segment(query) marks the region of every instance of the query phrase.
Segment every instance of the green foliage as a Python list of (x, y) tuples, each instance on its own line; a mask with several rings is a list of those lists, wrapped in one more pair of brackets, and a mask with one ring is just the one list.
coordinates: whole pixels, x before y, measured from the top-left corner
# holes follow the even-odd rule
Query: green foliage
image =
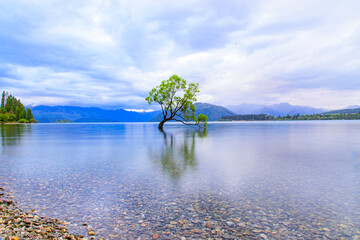
[(31, 119), (34, 119), (34, 117), (32, 113), (30, 108), (27, 108), (26, 113), (26, 118), (29, 122)]
[(0, 114), (0, 123), (5, 123), (6, 122), (6, 118), (5, 114), (1, 113)]
[(1, 109), (4, 109), (5, 107), (5, 103), (8, 93), (4, 91), (3, 91), (2, 95), (1, 104)]
[(21, 119), (26, 119), (26, 112), (25, 108), (22, 104), (18, 106), (17, 105), (15, 112), (16, 116), (16, 120), (19, 121)]
[(19, 118), (18, 123), (28, 123), (30, 122), (26, 119), (20, 119)]
[(9, 123), (14, 122), (16, 121), (16, 117), (15, 114), (7, 113), (0, 113), (0, 123)]
[(196, 121), (198, 124), (202, 124), (204, 127), (205, 129), (207, 126), (208, 117), (207, 116), (203, 114), (199, 114), (197, 117)]
[(193, 83), (187, 84), (186, 80), (176, 75), (172, 75), (168, 80), (163, 80), (160, 85), (154, 88), (149, 92), (149, 96), (145, 98), (149, 104), (156, 103), (160, 104), (162, 112), (163, 119), (159, 125), (159, 129), (162, 129), (164, 122), (172, 120), (179, 121), (185, 124), (190, 125), (194, 125), (187, 122), (189, 121), (194, 121), (197, 126), (200, 122), (206, 126), (206, 123), (204, 123), (204, 116), (199, 121), (195, 116), (196, 108), (195, 110), (194, 102), (197, 100), (195, 95), (199, 92), (198, 85)]
[(30, 109), (25, 109), (24, 105), (20, 101), (10, 94), (10, 96), (7, 92), (3, 91), (2, 95), (0, 113), (0, 121), (1, 123), (14, 122), (18, 121), (19, 122), (25, 120), (28, 122), (35, 122), (33, 114), (32, 114)]
[(360, 119), (360, 113), (339, 113), (335, 114), (323, 114), (303, 115), (299, 115), (291, 116), (277, 117), (276, 120), (353, 120)]

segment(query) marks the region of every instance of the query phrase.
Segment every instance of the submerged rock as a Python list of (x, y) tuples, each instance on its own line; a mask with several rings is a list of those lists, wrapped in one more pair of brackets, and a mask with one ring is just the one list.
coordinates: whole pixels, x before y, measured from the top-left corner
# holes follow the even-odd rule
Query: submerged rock
[[(64, 224), (62, 224), (56, 219), (52, 219), (39, 216), (35, 214), (33, 209), (27, 213), (23, 211), (17, 207), (16, 202), (9, 200), (5, 198), (0, 198), (0, 239), (12, 240), (27, 239), (74, 239), (76, 240), (84, 238), (76, 235), (70, 234)], [(4, 188), (0, 188), (0, 192), (2, 197), (12, 198), (8, 193), (6, 193)]]

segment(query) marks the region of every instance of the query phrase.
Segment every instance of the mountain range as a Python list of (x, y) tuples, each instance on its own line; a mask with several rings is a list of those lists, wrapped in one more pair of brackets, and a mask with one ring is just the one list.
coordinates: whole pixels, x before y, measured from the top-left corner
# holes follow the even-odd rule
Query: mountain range
[[(232, 116), (237, 115), (237, 114), (224, 107), (206, 103), (195, 103), (196, 112), (195, 115), (203, 114), (207, 116), (208, 116), (208, 120), (211, 121), (219, 120), (221, 117), (226, 116)], [(160, 112), (158, 115), (154, 117), (151, 121), (156, 122), (158, 122), (162, 120), (162, 115)]]
[(32, 111), (34, 116), (38, 122), (43, 123), (50, 123), (62, 120), (69, 120), (73, 122), (145, 122), (149, 121), (153, 118), (160, 113), (160, 111), (148, 112), (141, 113), (137, 112), (128, 111), (121, 109), (110, 110), (93, 107), (62, 106), (47, 106), (39, 105), (41, 106), (32, 107)]
[[(47, 106), (39, 105), (41, 106), (32, 107), (31, 109), (37, 121), (41, 123), (51, 123), (63, 120), (68, 120), (74, 122), (138, 122), (161, 121), (162, 116), (161, 111), (145, 112), (139, 112), (129, 111), (122, 109), (118, 109), (112, 110), (93, 107), (64, 106)], [(208, 116), (210, 121), (217, 120), (224, 116), (233, 115), (237, 114), (223, 107), (205, 103), (195, 103), (196, 111), (196, 115), (200, 114), (204, 114)]]
[[(139, 122), (160, 121), (162, 117), (161, 111), (145, 112), (128, 111), (123, 109), (104, 109), (93, 107), (61, 106), (45, 106), (41, 105), (39, 106), (31, 107), (32, 112), (37, 121), (41, 123), (50, 123), (63, 120), (69, 120), (73, 122)], [(328, 111), (325, 109), (308, 107), (306, 106), (296, 106), (286, 103), (270, 105), (250, 104), (244, 104), (229, 106), (227, 108), (207, 103), (195, 103), (196, 111), (196, 115), (200, 114), (204, 114), (208, 116), (210, 121), (217, 120), (225, 116), (229, 116), (251, 114), (265, 114), (273, 116), (278, 116), (295, 115), (299, 113), (301, 115), (309, 114), (326, 113), (330, 114), (335, 113), (355, 113), (360, 112), (360, 106), (350, 106), (346, 109), (333, 111)]]
[(251, 114), (265, 114), (273, 116), (281, 116), (292, 115), (301, 114), (299, 115), (312, 114), (322, 113), (328, 110), (321, 108), (316, 108), (304, 106), (300, 106), (292, 105), (288, 103), (283, 103), (270, 105), (252, 104), (242, 103), (244, 104), (228, 106), (227, 108), (236, 113), (240, 115)]

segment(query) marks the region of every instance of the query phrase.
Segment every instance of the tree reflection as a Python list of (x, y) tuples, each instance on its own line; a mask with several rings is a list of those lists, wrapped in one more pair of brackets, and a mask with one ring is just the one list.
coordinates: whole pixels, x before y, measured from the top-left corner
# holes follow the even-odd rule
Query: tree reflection
[(170, 176), (173, 180), (177, 180), (189, 169), (194, 169), (198, 163), (196, 155), (196, 139), (199, 137), (206, 137), (207, 135), (206, 129), (203, 131), (189, 131), (182, 135), (176, 135), (172, 133), (166, 133), (165, 131), (161, 131), (163, 138), (163, 145), (161, 149), (157, 152), (150, 151), (150, 156), (157, 166), (159, 164), (163, 172)]
[(10, 146), (18, 144), (21, 140), (21, 138), (25, 133), (29, 133), (31, 130), (31, 126), (23, 124), (0, 124), (1, 138), (1, 145), (4, 146)]

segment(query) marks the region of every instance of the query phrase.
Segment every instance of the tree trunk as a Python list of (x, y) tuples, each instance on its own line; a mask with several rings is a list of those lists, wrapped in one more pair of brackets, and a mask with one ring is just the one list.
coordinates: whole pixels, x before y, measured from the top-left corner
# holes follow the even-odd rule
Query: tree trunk
[(160, 131), (163, 131), (163, 127), (164, 123), (168, 120), (165, 119), (163, 120), (159, 123), (158, 128)]

